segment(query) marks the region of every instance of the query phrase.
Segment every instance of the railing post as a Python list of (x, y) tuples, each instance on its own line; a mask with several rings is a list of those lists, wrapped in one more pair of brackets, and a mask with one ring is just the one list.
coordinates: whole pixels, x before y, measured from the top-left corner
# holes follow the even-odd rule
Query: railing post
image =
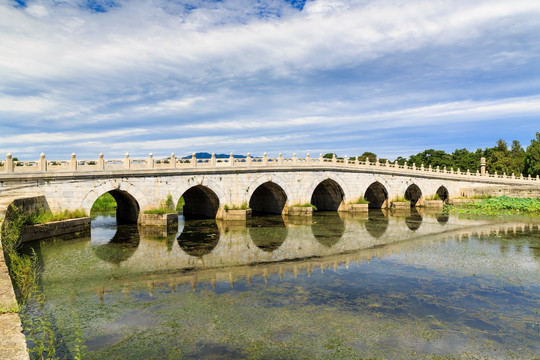
[(296, 153), (293, 153), (293, 155), (292, 159), (293, 165), (297, 165), (297, 160)]
[(367, 166), (371, 165), (370, 164), (370, 161), (368, 157), (366, 157), (365, 164)]
[(246, 164), (249, 168), (251, 166), (252, 160), (252, 159), (249, 152), (247, 154), (246, 160)]
[(234, 166), (234, 160), (235, 162), (234, 157), (232, 152), (230, 153), (229, 162), (229, 166)]
[(485, 157), (481, 157), (480, 162), (480, 174), (481, 176), (485, 176), (486, 174), (486, 159)]
[(6, 172), (13, 172), (14, 170), (14, 168), (13, 157), (11, 153), (7, 153), (6, 158)]
[(263, 166), (267, 166), (268, 165), (268, 161), (267, 154), (266, 151), (263, 155), (263, 162), (262, 160)]
[(197, 167), (197, 163), (196, 154), (194, 153), (192, 153), (191, 164), (192, 167)]
[(469, 176), (471, 175), (470, 171), (471, 170), (467, 169), (466, 175)]
[(443, 168), (443, 171), (446, 175), (447, 171), (447, 167), (445, 165)]
[(540, 181), (540, 175), (537, 175), (536, 178), (537, 181)]
[(217, 162), (216, 159), (215, 153), (213, 152), (211, 156), (211, 165), (212, 167), (216, 167)]
[(416, 169), (416, 165), (414, 162), (412, 165), (412, 170), (415, 171)]
[(459, 167), (457, 170), (457, 174), (460, 175), (461, 175), (461, 171)]
[(105, 169), (104, 154), (102, 153), (99, 154), (98, 163), (98, 170), (103, 170)]
[(420, 171), (422, 171), (423, 173), (424, 169), (424, 165), (422, 162), (420, 169)]
[(170, 161), (170, 167), (172, 168), (176, 168), (176, 157), (174, 151), (172, 154), (171, 152)]
[(386, 159), (385, 167), (389, 168), (390, 167), (390, 163), (388, 159)]
[(430, 163), (428, 170), (430, 172), (432, 172), (432, 166)]
[(513, 179), (515, 179), (515, 175), (513, 171), (511, 177)]
[(47, 163), (44, 152), (43, 154), (42, 152), (40, 155), (39, 168), (39, 170), (43, 172), (46, 171), (47, 171)]
[(77, 164), (76, 155), (77, 154), (73, 153), (71, 155), (70, 165), (69, 163), (70, 170), (75, 171), (77, 171)]
[(359, 156), (356, 156), (355, 161), (355, 165), (358, 166), (359, 164)]
[(334, 166), (337, 162), (337, 158), (335, 152), (332, 157), (332, 164), (334, 164)]
[(324, 164), (324, 159), (322, 153), (320, 153), (319, 159), (319, 163), (322, 164)]
[(149, 154), (148, 160), (147, 167), (150, 169), (154, 168), (154, 160), (153, 155), (154, 154), (150, 153)]
[(131, 168), (131, 164), (130, 157), (128, 152), (125, 153), (123, 164), (124, 168), (125, 169), (129, 169)]
[(348, 158), (346, 154), (344, 157), (344, 166), (348, 166)]
[(306, 162), (308, 166), (311, 165), (310, 153), (307, 153), (306, 158)]

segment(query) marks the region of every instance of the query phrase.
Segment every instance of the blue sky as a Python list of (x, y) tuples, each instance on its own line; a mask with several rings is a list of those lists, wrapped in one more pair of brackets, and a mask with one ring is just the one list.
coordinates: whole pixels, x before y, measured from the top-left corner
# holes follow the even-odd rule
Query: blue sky
[(85, 159), (93, 159), (102, 151), (106, 158), (120, 158), (128, 151), (132, 157), (165, 156), (173, 152), (180, 156), (194, 152), (241, 153), (298, 156), (331, 152), (352, 157), (369, 150), (383, 157), (407, 156), (431, 148), (449, 151), (464, 147), (470, 150), (494, 146), (497, 139), (519, 140), (525, 148), (540, 130), (540, 2), (536, 0), (442, 0), (311, 0), (133, 1), (111, 0), (0, 0), (0, 154), (10, 152), (22, 159), (37, 159), (42, 151), (51, 159), (67, 159), (72, 152)]

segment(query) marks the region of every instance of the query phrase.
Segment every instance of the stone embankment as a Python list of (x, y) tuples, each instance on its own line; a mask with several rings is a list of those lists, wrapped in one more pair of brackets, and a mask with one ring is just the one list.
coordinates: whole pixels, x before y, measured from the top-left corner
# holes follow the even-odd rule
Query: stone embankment
[(0, 359), (21, 360), (25, 360), (29, 359), (26, 344), (25, 337), (22, 331), (21, 321), (17, 312), (13, 311), (18, 308), (17, 302), (11, 280), (5, 260), (1, 242), (1, 233), (0, 236)]

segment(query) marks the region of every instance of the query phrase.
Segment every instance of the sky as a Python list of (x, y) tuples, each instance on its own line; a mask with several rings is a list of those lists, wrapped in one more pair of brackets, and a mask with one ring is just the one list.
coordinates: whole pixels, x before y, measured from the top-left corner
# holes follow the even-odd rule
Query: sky
[(285, 157), (332, 152), (351, 157), (370, 151), (383, 158), (407, 157), (430, 148), (451, 152), (458, 148), (476, 149), (495, 146), (497, 139), (518, 140), (525, 148), (540, 130), (540, 0), (220, 0), (169, 1), (165, 0), (0, 0), (0, 159), (10, 152), (21, 160), (36, 160), (42, 152), (50, 159), (68, 159), (73, 152), (80, 159), (96, 159), (101, 151), (107, 159), (121, 159), (127, 151), (131, 157), (185, 155), (200, 151), (209, 152), (276, 156), (281, 152)]

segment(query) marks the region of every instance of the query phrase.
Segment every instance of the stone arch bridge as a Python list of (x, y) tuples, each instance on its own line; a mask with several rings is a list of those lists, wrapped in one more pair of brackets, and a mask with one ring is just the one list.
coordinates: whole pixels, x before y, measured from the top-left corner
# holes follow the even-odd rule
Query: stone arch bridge
[(214, 155), (209, 159), (179, 159), (173, 154), (165, 159), (154, 159), (151, 153), (146, 159), (132, 159), (128, 154), (120, 160), (106, 160), (102, 153), (96, 160), (79, 160), (73, 153), (70, 160), (50, 161), (42, 154), (39, 161), (15, 161), (9, 153), (5, 161), (0, 162), (0, 215), (15, 199), (40, 196), (45, 199), (46, 205), (53, 212), (82, 209), (89, 213), (96, 199), (106, 193), (112, 194), (118, 205), (117, 216), (118, 222), (138, 222), (143, 211), (162, 206), (168, 197), (176, 204), (182, 196), (185, 201), (184, 214), (216, 218), (227, 218), (228, 210), (249, 206), (254, 212), (286, 214), (295, 206), (311, 203), (321, 210), (353, 211), (354, 203), (363, 198), (368, 199), (370, 207), (383, 208), (390, 207), (393, 201), (406, 198), (412, 206), (437, 205), (454, 198), (487, 195), (540, 196), (540, 178), (486, 173), (484, 161), (479, 172), (464, 171), (385, 162), (342, 159), (310, 158), (309, 154), (304, 158), (287, 158), (251, 157), (216, 159)]

